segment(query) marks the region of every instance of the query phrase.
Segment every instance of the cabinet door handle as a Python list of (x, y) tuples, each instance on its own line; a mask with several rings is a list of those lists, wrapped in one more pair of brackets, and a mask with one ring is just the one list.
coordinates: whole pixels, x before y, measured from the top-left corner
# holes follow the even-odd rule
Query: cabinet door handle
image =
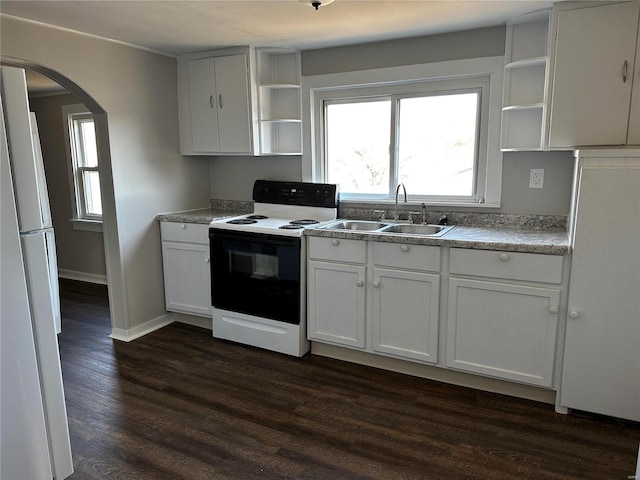
[(223, 107), (223, 99), (221, 94), (219, 94), (218, 99), (218, 101), (220, 109), (224, 108)]
[(333, 239), (332, 238), (331, 243), (333, 246), (337, 246), (339, 244), (339, 240), (335, 239)]
[(509, 260), (509, 255), (505, 253), (501, 253), (499, 256), (499, 260), (505, 262)]
[(374, 288), (378, 288), (380, 287), (380, 283), (378, 281), (374, 281), (372, 284), (372, 285)]
[(623, 76), (623, 83), (626, 83), (628, 74), (628, 62), (629, 61), (625, 60), (623, 66), (623, 72), (622, 70)]
[(210, 105), (210, 108), (214, 109), (214, 104), (213, 95), (210, 95), (209, 101)]
[(407, 252), (409, 251), (409, 247), (406, 245), (402, 245), (401, 247), (401, 251), (403, 252)]
[(185, 224), (181, 224), (181, 228), (184, 229), (188, 228), (187, 227)]
[(358, 280), (356, 283), (356, 284), (358, 287), (362, 287), (364, 286), (364, 282), (362, 280)]
[(206, 258), (205, 261), (205, 263), (210, 263), (210, 259), (208, 258)]
[(552, 314), (557, 314), (559, 310), (557, 306), (553, 305), (549, 307), (549, 312)]
[(577, 319), (579, 316), (579, 312), (577, 311), (573, 310), (568, 313), (570, 314), (568, 314), (571, 319)]

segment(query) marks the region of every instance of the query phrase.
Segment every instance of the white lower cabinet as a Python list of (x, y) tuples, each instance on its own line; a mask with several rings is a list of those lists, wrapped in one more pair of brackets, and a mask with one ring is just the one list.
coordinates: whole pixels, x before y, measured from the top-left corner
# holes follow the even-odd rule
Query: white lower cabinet
[(561, 291), (559, 287), (514, 283), (510, 280), (561, 282), (562, 257), (556, 256), (474, 250), (451, 249), (451, 275), (476, 275), (479, 271), (492, 272), (502, 278), (482, 279), (459, 278), (452, 276), (449, 281), (447, 326), (446, 367), (544, 387), (552, 387), (553, 383), (558, 322), (561, 302)]
[(449, 305), (446, 365), (452, 368), (547, 387), (552, 385), (555, 345), (560, 291), (555, 289), (455, 278), (449, 280)]
[(372, 294), (373, 306), (371, 314), (372, 338), (372, 349), (377, 352), (385, 353), (430, 363), (436, 363), (437, 359), (438, 335), (439, 289), (440, 275), (393, 269), (373, 268)]
[(427, 363), (436, 363), (438, 342), (439, 284), (440, 248), (436, 247), (314, 237), (310, 237), (308, 271), (308, 333), (309, 339)]
[(366, 267), (362, 265), (356, 265), (333, 263), (318, 261), (308, 261), (308, 290), (310, 294), (308, 298), (308, 335), (310, 339), (327, 342), (350, 347), (365, 348), (365, 293)]
[(162, 252), (164, 276), (166, 309), (170, 311), (208, 317), (212, 317), (211, 304), (211, 298), (208, 235), (208, 225), (167, 222), (161, 222)]

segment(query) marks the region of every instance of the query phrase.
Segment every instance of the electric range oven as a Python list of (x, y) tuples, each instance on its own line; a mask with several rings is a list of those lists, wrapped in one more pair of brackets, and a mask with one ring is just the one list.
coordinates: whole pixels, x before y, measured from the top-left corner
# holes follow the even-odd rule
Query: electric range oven
[(209, 231), (211, 267), (211, 291), (213, 310), (213, 336), (296, 356), (302, 356), (310, 349), (306, 337), (306, 246), (305, 229), (324, 224), (338, 218), (339, 194), (337, 185), (300, 182), (281, 182), (257, 180), (253, 188), (254, 213), (246, 215), (212, 221)]

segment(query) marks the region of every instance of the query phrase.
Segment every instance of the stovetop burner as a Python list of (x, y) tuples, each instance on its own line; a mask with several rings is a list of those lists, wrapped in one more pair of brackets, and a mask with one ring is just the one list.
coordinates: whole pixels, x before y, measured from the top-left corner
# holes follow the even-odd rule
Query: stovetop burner
[(303, 229), (304, 227), (303, 225), (295, 224), (289, 223), (291, 224), (288, 224), (282, 225), (278, 227), (279, 229), (288, 230), (292, 230)]
[(258, 222), (259, 221), (246, 218), (231, 220), (230, 220), (225, 223), (239, 225), (246, 225), (258, 223)]
[(318, 220), (310, 219), (300, 219), (298, 220), (294, 220), (289, 223), (292, 225), (311, 225), (319, 223), (319, 221)]
[(269, 217), (262, 215), (253, 214), (247, 216), (246, 219), (257, 220), (259, 220), (268, 219)]

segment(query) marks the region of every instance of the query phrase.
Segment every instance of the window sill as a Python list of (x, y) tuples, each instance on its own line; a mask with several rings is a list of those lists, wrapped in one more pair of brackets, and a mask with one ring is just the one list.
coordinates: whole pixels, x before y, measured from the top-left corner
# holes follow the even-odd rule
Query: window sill
[[(341, 207), (348, 208), (373, 208), (377, 207), (381, 209), (392, 208), (396, 205), (394, 200), (381, 200), (383, 199), (371, 200), (341, 198), (340, 203)], [(500, 203), (472, 202), (462, 202), (426, 201), (427, 208), (468, 208), (472, 209), (479, 208), (501, 208)], [(409, 200), (407, 203), (399, 199), (398, 204), (400, 209), (403, 210), (410, 208), (420, 208), (423, 202), (419, 200)]]
[(100, 220), (96, 220), (78, 219), (74, 218), (69, 220), (73, 225), (74, 230), (88, 231), (97, 232), (103, 232), (103, 222)]

